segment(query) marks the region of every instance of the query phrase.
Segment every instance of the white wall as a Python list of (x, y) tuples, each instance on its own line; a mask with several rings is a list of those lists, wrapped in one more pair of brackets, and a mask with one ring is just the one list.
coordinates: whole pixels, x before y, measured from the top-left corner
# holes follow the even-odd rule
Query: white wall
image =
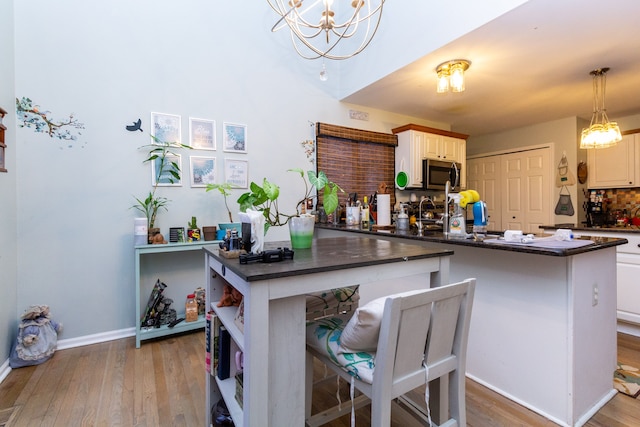
[[(427, 123), (421, 120), (368, 109), (370, 122), (348, 120), (349, 105), (342, 105), (332, 96), (340, 82), (336, 73), (323, 87), (314, 69), (320, 62), (306, 62), (293, 55), (291, 47), (269, 32), (275, 17), (266, 2), (254, 3), (250, 14), (243, 2), (142, 0), (135, 2), (120, 0), (103, 3), (69, 0), (54, 3), (38, 0), (29, 3), (15, 2), (15, 97), (28, 97), (55, 120), (64, 120), (71, 114), (85, 126), (77, 140), (70, 143), (24, 127), (17, 128), (17, 198), (17, 256), (10, 265), (17, 265), (18, 296), (11, 301), (19, 313), (31, 304), (49, 304), (54, 318), (64, 323), (63, 340), (135, 326), (133, 238), (133, 196), (144, 196), (150, 189), (150, 170), (139, 147), (149, 142), (150, 111), (182, 115), (182, 139), (188, 138), (188, 116), (211, 119), (217, 122), (218, 151), (182, 152), (183, 186), (158, 190), (171, 200), (169, 211), (160, 213), (157, 223), (167, 235), (168, 227), (185, 225), (194, 214), (202, 226), (227, 221), (222, 196), (190, 187), (188, 155), (209, 155), (217, 158), (218, 178), (222, 183), (223, 158), (248, 159), (250, 180), (261, 181), (264, 176), (281, 185), (282, 206), (293, 206), (304, 186), (285, 170), (295, 167), (311, 168), (300, 142), (313, 136), (310, 122), (323, 122), (382, 132), (410, 122)], [(248, 125), (248, 154), (231, 154), (221, 151), (222, 123), (226, 121)], [(268, 240), (288, 240), (288, 232), (284, 228), (269, 230)], [(125, 131), (125, 126), (141, 117), (145, 133)], [(239, 190), (230, 200), (235, 203)], [(16, 316), (15, 308), (7, 318)]]
[(5, 134), (7, 147), (5, 162), (8, 173), (0, 173), (0, 326), (0, 382), (7, 371), (4, 364), (16, 335), (17, 321), (17, 272), (16, 197), (16, 176), (17, 172), (16, 153), (15, 116), (14, 112), (15, 98), (13, 82), (14, 78), (13, 61), (14, 52), (13, 21), (13, 0), (0, 0), (0, 59), (0, 77), (2, 81), (0, 85), (0, 106), (9, 113), (3, 119), (4, 125), (8, 128)]
[[(53, 316), (65, 325), (61, 340), (130, 328), (135, 325), (133, 239), (133, 196), (144, 196), (150, 189), (150, 170), (139, 147), (147, 143), (151, 111), (182, 115), (182, 139), (188, 138), (188, 117), (214, 119), (217, 124), (218, 151), (183, 153), (184, 186), (159, 190), (172, 201), (167, 212), (161, 212), (157, 222), (166, 234), (168, 227), (183, 226), (195, 214), (201, 226), (227, 221), (222, 197), (189, 186), (189, 155), (215, 155), (220, 183), (224, 157), (249, 160), (249, 180), (260, 181), (264, 176), (281, 185), (282, 205), (292, 207), (304, 188), (286, 170), (293, 167), (312, 168), (299, 142), (312, 137), (310, 122), (323, 122), (382, 132), (407, 123), (433, 125), (429, 121), (338, 103), (339, 97), (364, 85), (524, 2), (520, 0), (493, 0), (477, 9), (450, 7), (456, 24), (443, 33), (432, 24), (444, 25), (435, 6), (417, 1), (409, 8), (399, 2), (387, 2), (378, 49), (373, 45), (361, 56), (348, 61), (326, 63), (331, 79), (324, 83), (317, 78), (322, 62), (302, 60), (294, 54), (286, 34), (272, 34), (270, 30), (276, 19), (266, 2), (252, 2), (249, 10), (244, 2), (226, 2), (149, 0), (97, 2), (66, 0), (62, 2), (0, 0), (0, 74), (9, 84), (0, 85), (0, 104), (13, 113), (13, 99), (28, 97), (55, 121), (63, 121), (71, 115), (84, 126), (75, 142), (63, 141), (15, 124), (13, 116), (6, 120), (14, 139), (8, 153), (9, 174), (0, 174), (0, 281), (0, 362), (6, 359), (19, 314), (30, 304), (50, 304)], [(222, 124), (227, 121), (248, 125), (248, 154), (231, 154), (221, 151)], [(364, 109), (371, 116), (368, 122), (348, 119), (348, 108)], [(141, 117), (145, 133), (125, 131), (125, 126)], [(288, 239), (285, 228), (270, 230), (268, 240)], [(415, 33), (424, 37), (425, 43), (415, 43)]]

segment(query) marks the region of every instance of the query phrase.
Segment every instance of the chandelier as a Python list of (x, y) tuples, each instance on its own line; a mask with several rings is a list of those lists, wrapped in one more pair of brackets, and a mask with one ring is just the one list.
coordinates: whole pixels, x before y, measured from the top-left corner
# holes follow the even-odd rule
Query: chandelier
[(465, 90), (464, 79), (464, 73), (469, 67), (471, 63), (469, 61), (461, 59), (456, 59), (439, 64), (436, 68), (437, 78), (437, 93), (445, 93), (450, 90), (453, 92), (462, 92)]
[[(293, 46), (297, 53), (305, 59), (311, 59), (326, 58), (332, 60), (342, 60), (350, 58), (363, 51), (371, 41), (379, 26), (384, 0), (335, 0), (340, 6), (334, 9), (334, 0), (266, 0), (280, 18), (272, 28), (272, 33), (288, 26)], [(342, 42), (340, 50), (336, 48), (339, 42), (350, 39), (349, 43)], [(350, 48), (348, 53), (341, 52), (348, 43)]]
[(606, 74), (610, 68), (606, 67), (605, 68), (597, 69), (590, 72), (593, 77), (593, 113), (589, 127), (582, 130), (580, 145), (580, 149), (599, 148), (606, 148), (614, 145), (622, 139), (621, 133), (619, 127), (616, 122), (610, 122), (607, 116), (604, 104), (606, 81)]

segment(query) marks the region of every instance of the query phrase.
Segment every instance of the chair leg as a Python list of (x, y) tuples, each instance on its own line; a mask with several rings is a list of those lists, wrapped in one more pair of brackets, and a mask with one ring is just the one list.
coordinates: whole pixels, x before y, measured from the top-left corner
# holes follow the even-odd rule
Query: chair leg
[(465, 385), (466, 378), (463, 371), (462, 373), (458, 370), (456, 370), (450, 374), (451, 382), (450, 398), (451, 403), (450, 407), (451, 417), (452, 418), (458, 421), (458, 425), (462, 426), (466, 426), (466, 383)]
[(380, 396), (376, 396), (374, 391), (374, 395), (371, 400), (371, 427), (390, 427), (391, 419), (391, 400), (389, 396), (383, 398)]

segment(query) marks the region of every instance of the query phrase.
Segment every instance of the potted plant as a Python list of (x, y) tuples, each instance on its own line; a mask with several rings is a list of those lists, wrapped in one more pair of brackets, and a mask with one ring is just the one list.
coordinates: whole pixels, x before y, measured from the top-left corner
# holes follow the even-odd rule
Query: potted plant
[(192, 216), (191, 221), (188, 222), (188, 227), (187, 231), (188, 241), (190, 242), (199, 241), (200, 239), (200, 234), (201, 236), (200, 230), (197, 224), (197, 220), (195, 216)]
[(170, 183), (174, 183), (180, 180), (180, 168), (177, 163), (169, 160), (166, 156), (175, 155), (171, 150), (175, 148), (192, 148), (186, 145), (175, 142), (169, 142), (161, 141), (153, 135), (150, 135), (154, 143), (139, 147), (149, 149), (147, 157), (142, 163), (156, 162), (155, 179), (152, 189), (145, 198), (134, 197), (137, 203), (131, 207), (141, 212), (147, 220), (148, 238), (148, 243), (150, 243), (155, 235), (159, 233), (159, 228), (155, 228), (155, 223), (158, 212), (161, 209), (167, 210), (168, 199), (164, 197), (155, 195), (161, 179), (165, 179)]
[(228, 213), (229, 223), (219, 223), (218, 225), (220, 230), (224, 230), (236, 228), (241, 236), (241, 223), (234, 223), (232, 213), (228, 205), (227, 197), (231, 195), (231, 190), (235, 188), (233, 184), (226, 182), (221, 184), (207, 184), (206, 189), (207, 192), (215, 190), (218, 190), (224, 198), (224, 203)]
[(280, 187), (264, 178), (261, 186), (254, 182), (250, 183), (250, 191), (241, 195), (238, 200), (242, 212), (251, 209), (261, 211), (265, 218), (265, 235), (270, 226), (279, 226), (289, 224), (293, 248), (307, 248), (311, 246), (315, 219), (311, 214), (306, 212), (306, 200), (318, 196), (313, 194), (314, 190), (323, 194), (323, 206), (326, 213), (331, 215), (337, 208), (339, 203), (338, 198), (338, 190), (343, 191), (338, 185), (328, 179), (323, 171), (316, 172), (312, 170), (306, 172), (307, 180), (303, 169), (295, 168), (287, 171), (298, 173), (301, 177), (305, 185), (305, 195), (296, 203), (295, 213), (287, 214), (280, 212), (278, 202)]

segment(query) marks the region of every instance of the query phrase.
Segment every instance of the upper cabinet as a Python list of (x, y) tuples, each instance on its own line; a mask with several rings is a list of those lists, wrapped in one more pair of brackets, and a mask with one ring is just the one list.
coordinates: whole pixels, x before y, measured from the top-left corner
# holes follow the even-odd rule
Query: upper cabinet
[(426, 158), (444, 160), (444, 161), (449, 160), (453, 162), (461, 162), (466, 155), (466, 145), (466, 140), (447, 136), (425, 133), (425, 144), (424, 157)]
[(612, 147), (601, 149), (589, 149), (587, 154), (588, 166), (588, 188), (592, 189), (605, 188), (615, 188), (636, 187), (640, 186), (640, 177), (637, 171), (640, 166), (640, 134), (635, 133), (624, 135), (622, 141)]
[(398, 144), (395, 155), (395, 168), (396, 174), (403, 170), (408, 176), (408, 183), (406, 188), (422, 188), (422, 160), (428, 158), (462, 163), (462, 170), (461, 185), (465, 188), (466, 176), (465, 164), (466, 160), (466, 139), (468, 135), (412, 124), (409, 124), (392, 130), (393, 133), (398, 135)]

